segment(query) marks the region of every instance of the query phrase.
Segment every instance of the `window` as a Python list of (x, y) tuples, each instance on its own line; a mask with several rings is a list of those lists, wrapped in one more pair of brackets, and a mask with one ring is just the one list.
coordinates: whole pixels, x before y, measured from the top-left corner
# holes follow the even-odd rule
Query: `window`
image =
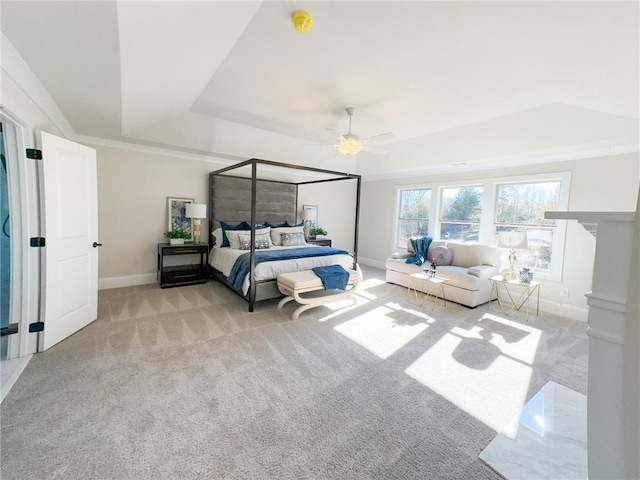
[(415, 236), (427, 235), (429, 228), (429, 214), (431, 195), (431, 189), (404, 189), (400, 191), (400, 203), (397, 236), (397, 247), (406, 248), (410, 237)]
[(479, 237), (483, 198), (483, 189), (480, 187), (450, 187), (441, 189), (440, 216), (440, 238), (449, 240), (468, 241), (477, 241)]
[[(527, 243), (515, 250), (517, 267), (528, 267), (548, 272), (552, 270), (554, 251), (554, 240), (557, 234), (557, 225), (555, 220), (548, 220), (544, 218), (544, 211), (559, 210), (561, 182), (555, 181), (545, 182), (502, 184), (497, 185), (496, 194), (496, 202), (494, 226), (495, 245), (500, 232), (513, 231), (526, 233)], [(503, 249), (503, 256), (505, 260), (509, 254), (509, 249)]]
[[(569, 206), (571, 172), (555, 172), (509, 177), (497, 177), (474, 180), (472, 185), (451, 182), (400, 186), (396, 187), (396, 222), (393, 248), (406, 248), (410, 236), (428, 235), (437, 240), (447, 240), (459, 242), (477, 242), (490, 245), (497, 245), (499, 232), (515, 231), (526, 233), (527, 247), (515, 251), (517, 260), (514, 269), (517, 274), (523, 266), (535, 271), (534, 278), (561, 282), (566, 222), (544, 219), (545, 211), (567, 210)], [(503, 251), (502, 268), (509, 268), (509, 249), (505, 247)]]

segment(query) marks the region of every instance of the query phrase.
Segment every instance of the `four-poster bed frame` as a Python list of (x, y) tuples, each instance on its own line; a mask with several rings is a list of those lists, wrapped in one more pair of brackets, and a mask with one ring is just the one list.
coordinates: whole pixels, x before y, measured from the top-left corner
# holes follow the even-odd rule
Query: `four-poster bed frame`
[[(356, 195), (353, 258), (353, 269), (357, 267), (358, 236), (361, 183), (360, 175), (334, 171), (317, 168), (253, 158), (209, 173), (209, 252), (213, 247), (213, 231), (219, 226), (219, 222), (239, 222), (248, 220), (240, 216), (249, 214), (251, 226), (249, 284), (247, 295), (230, 285), (223, 274), (210, 266), (211, 275), (222, 282), (249, 302), (249, 311), (253, 312), (254, 304), (259, 301), (283, 296), (277, 288), (277, 279), (258, 282), (254, 281), (254, 273), (256, 265), (256, 250), (255, 246), (256, 226), (267, 221), (291, 221), (293, 225), (297, 222), (298, 200), (298, 185), (304, 185), (346, 180), (356, 180)], [(258, 178), (258, 165), (329, 175), (331, 178), (292, 182)], [(234, 171), (246, 167), (251, 167), (251, 177), (229, 174)], [(246, 209), (247, 198), (241, 198), (243, 190), (249, 193), (249, 210)], [(231, 186), (225, 186), (224, 182), (231, 182)]]

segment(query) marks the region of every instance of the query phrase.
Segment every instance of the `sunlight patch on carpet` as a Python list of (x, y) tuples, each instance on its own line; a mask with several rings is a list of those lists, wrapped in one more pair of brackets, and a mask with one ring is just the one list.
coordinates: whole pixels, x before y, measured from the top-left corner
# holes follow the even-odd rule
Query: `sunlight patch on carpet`
[(439, 340), (426, 352), (405, 370), (406, 374), (423, 384), (495, 430), (500, 431), (520, 410), (524, 404), (532, 372), (531, 366), (541, 335), (540, 330), (503, 319), (499, 317), (486, 315), (473, 325), (454, 327)]
[[(416, 316), (414, 321), (406, 321), (406, 314), (407, 310), (392, 303), (374, 309), (334, 327), (334, 329), (380, 358), (386, 359), (428, 328), (430, 316)], [(400, 312), (405, 320), (399, 322)]]
[(357, 290), (354, 294), (365, 298), (368, 300), (373, 300), (378, 297), (374, 294), (365, 291), (369, 288), (377, 287), (381, 285), (387, 283), (381, 280), (372, 278), (359, 282)]

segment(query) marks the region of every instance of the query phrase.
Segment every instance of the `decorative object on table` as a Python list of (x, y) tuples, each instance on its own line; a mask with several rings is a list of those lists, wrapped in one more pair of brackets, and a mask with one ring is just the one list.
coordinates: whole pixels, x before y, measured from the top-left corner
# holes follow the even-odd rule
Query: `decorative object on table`
[(312, 238), (320, 240), (325, 238), (328, 232), (324, 229), (320, 227), (317, 227), (310, 230), (310, 235)]
[(528, 268), (523, 268), (520, 272), (520, 281), (523, 283), (530, 283), (532, 280), (533, 276), (533, 272)]
[(177, 230), (189, 232), (186, 240), (191, 240), (193, 229), (193, 220), (186, 216), (186, 205), (194, 203), (194, 199), (188, 198), (167, 197), (168, 224), (167, 229), (170, 231)]
[(201, 237), (201, 233), (200, 229), (201, 219), (206, 218), (207, 214), (206, 205), (204, 204), (198, 204), (192, 203), (186, 205), (185, 212), (185, 217), (193, 219), (193, 237), (195, 243), (200, 243)]
[(503, 278), (501, 279), (506, 281), (510, 279), (511, 271), (510, 272), (509, 268), (504, 268), (502, 269), (501, 269), (500, 273), (502, 277)]
[(190, 233), (186, 231), (182, 230), (170, 230), (172, 231), (165, 232), (164, 235), (169, 241), (170, 245), (181, 245), (185, 243), (185, 239), (190, 239), (191, 237)]
[(437, 262), (436, 257), (433, 257), (431, 261), (431, 275), (432, 277), (436, 277), (436, 272)]
[(318, 216), (318, 207), (314, 205), (303, 205), (301, 214), (301, 218), (304, 224), (305, 239), (309, 239), (311, 230), (317, 228)]
[(514, 266), (517, 260), (515, 252), (517, 250), (523, 250), (528, 248), (527, 237), (526, 232), (522, 231), (508, 231), (504, 232), (500, 232), (498, 238), (498, 248), (506, 248), (510, 249), (509, 259), (510, 265), (509, 272), (510, 280), (514, 280), (518, 278), (514, 270)]

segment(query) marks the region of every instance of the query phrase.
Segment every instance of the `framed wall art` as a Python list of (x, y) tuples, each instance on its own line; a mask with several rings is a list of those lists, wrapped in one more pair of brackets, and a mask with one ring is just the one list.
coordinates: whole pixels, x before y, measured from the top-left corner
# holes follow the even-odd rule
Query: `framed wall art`
[(189, 240), (192, 239), (193, 233), (193, 219), (186, 217), (186, 205), (194, 202), (194, 198), (182, 198), (168, 197), (167, 200), (168, 222), (168, 231), (177, 230), (181, 230), (189, 232)]

